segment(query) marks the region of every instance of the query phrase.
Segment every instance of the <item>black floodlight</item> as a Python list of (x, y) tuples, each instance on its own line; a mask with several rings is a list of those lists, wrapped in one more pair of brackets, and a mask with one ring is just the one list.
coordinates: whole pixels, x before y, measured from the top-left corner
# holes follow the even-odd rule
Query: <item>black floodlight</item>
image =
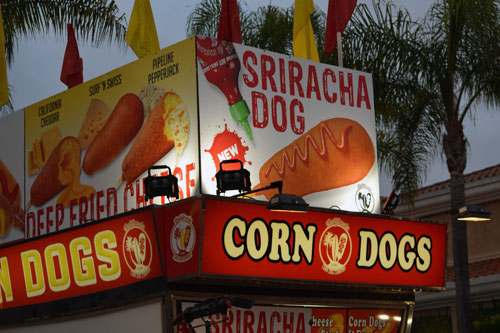
[(468, 205), (461, 207), (458, 212), (457, 220), (464, 221), (472, 222), (491, 221), (490, 214), (490, 212), (485, 208), (478, 206), (471, 205)]
[[(231, 190), (238, 190), (240, 193), (246, 191), (250, 191), (251, 188), (250, 175), (249, 171), (243, 168), (243, 164), (239, 159), (235, 159), (220, 161), (220, 170), (216, 173), (217, 191), (217, 195), (221, 195), (219, 194)], [(235, 164), (239, 164), (239, 166), (236, 170), (234, 167)], [(227, 167), (231, 165), (233, 167)]]
[(269, 201), (267, 208), (268, 210), (277, 211), (302, 212), (306, 212), (309, 206), (304, 199), (296, 195), (290, 194), (285, 194), (279, 193), (272, 197)]
[(399, 198), (394, 189), (393, 188), (389, 196), (386, 200), (383, 206), (382, 213), (382, 214), (389, 215), (394, 215), (394, 211), (397, 207), (399, 203)]
[[(174, 197), (179, 200), (178, 178), (171, 174), (171, 169), (165, 165), (160, 165), (158, 166), (153, 166), (148, 169), (148, 176), (144, 179), (145, 197), (145, 201), (153, 198), (157, 196), (167, 196), (168, 199)], [(169, 173), (167, 176), (151, 176), (151, 169), (164, 169), (168, 169)]]

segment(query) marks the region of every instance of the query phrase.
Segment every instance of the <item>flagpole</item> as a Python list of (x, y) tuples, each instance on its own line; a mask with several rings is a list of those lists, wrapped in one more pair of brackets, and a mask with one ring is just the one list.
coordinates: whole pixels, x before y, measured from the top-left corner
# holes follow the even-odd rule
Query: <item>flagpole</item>
[(341, 32), (337, 32), (337, 39), (338, 57), (338, 65), (339, 67), (343, 67), (343, 58), (342, 41), (342, 34)]
[(306, 51), (307, 59), (310, 60), (311, 60), (310, 40), (310, 37), (309, 24), (306, 24)]

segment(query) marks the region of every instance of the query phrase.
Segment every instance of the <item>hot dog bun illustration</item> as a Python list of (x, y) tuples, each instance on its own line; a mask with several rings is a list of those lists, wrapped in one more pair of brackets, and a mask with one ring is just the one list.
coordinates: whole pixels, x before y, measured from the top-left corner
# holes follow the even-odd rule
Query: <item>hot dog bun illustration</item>
[(79, 181), (80, 169), (80, 157), (81, 149), (78, 140), (74, 137), (69, 136), (62, 139), (53, 151), (45, 165), (35, 180), (30, 190), (30, 200), (31, 204), (38, 206), (42, 205), (62, 191), (63, 189), (68, 188), (60, 197), (57, 202), (62, 204), (68, 207), (70, 199), (79, 198), (83, 196), (88, 196), (96, 191), (92, 187), (80, 185)]
[[(321, 122), (307, 132), (303, 134), (290, 144), (279, 151), (263, 164), (259, 172), (260, 183), (257, 187), (266, 186), (275, 181), (283, 181), (283, 192), (302, 196), (316, 192), (333, 189), (356, 183), (365, 177), (373, 166), (375, 159), (375, 151), (373, 143), (365, 129), (358, 122), (344, 118), (332, 118)], [(276, 193), (266, 190), (265, 194), (268, 200)]]
[(1, 159), (0, 161), (0, 237), (4, 237), (12, 225), (24, 231), (24, 213), (20, 206), (21, 194), (19, 185)]
[(165, 94), (154, 107), (136, 138), (122, 163), (122, 179), (129, 183), (133, 181), (167, 153), (175, 147), (177, 157), (181, 155), (188, 138), (189, 122), (186, 109), (179, 96), (175, 93), (171, 91)]
[(86, 174), (91, 175), (108, 165), (132, 140), (136, 136), (144, 121), (143, 106), (142, 102), (136, 94), (128, 93), (121, 97), (104, 125), (92, 141), (85, 154), (82, 166)]

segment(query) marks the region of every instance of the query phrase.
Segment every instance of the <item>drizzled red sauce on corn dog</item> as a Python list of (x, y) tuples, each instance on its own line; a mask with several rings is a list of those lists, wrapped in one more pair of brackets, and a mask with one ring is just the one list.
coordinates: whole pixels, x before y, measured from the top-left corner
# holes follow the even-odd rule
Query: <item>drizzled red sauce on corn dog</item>
[(305, 136), (304, 152), (301, 151), (301, 147), (296, 143), (294, 144), (292, 157), (290, 158), (286, 150), (283, 150), (280, 166), (275, 162), (271, 163), (271, 164), (265, 173), (266, 178), (270, 174), (273, 167), (282, 178), (285, 174), (286, 165), (291, 171), (295, 170), (296, 166), (297, 157), (305, 163), (307, 163), (309, 159), (309, 146), (311, 146), (317, 153), (322, 158), (327, 155), (327, 144), (326, 140), (330, 139), (336, 148), (341, 152), (345, 150), (347, 146), (347, 136), (352, 127), (350, 125), (345, 127), (342, 133), (340, 140), (338, 142), (334, 135), (323, 120), (320, 124), (320, 144), (316, 143), (315, 139), (308, 132)]

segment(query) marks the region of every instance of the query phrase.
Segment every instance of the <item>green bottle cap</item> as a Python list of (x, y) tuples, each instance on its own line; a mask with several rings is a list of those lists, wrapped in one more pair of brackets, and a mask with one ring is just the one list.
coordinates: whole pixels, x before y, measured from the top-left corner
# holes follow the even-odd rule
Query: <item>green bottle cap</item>
[(244, 100), (240, 100), (234, 104), (229, 107), (229, 110), (234, 121), (236, 121), (240, 123), (243, 127), (249, 138), (253, 141), (253, 137), (252, 135), (250, 126), (247, 119), (250, 114), (249, 108)]

